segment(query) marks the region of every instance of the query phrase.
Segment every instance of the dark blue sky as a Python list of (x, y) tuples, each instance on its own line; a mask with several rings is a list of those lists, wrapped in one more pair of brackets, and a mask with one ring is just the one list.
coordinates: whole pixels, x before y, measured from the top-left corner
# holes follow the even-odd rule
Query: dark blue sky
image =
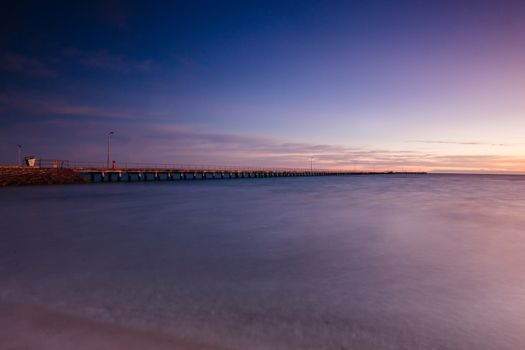
[(313, 155), (322, 166), (363, 167), (419, 167), (427, 169), (492, 170), (516, 170), (524, 154), (522, 144), (525, 140), (517, 130), (525, 127), (524, 96), (525, 5), (517, 1), (229, 1), (140, 2), (56, 2), (14, 1), (4, 4), (0, 25), (0, 158), (11, 162), (16, 155), (16, 143), (22, 143), (25, 152), (48, 158), (103, 160), (105, 133), (115, 129), (114, 155), (117, 160), (273, 164), (303, 165)]

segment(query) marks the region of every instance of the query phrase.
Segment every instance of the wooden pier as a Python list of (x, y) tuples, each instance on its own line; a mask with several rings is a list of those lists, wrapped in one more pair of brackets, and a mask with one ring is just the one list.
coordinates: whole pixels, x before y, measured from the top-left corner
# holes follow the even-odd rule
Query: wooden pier
[(282, 177), (315, 176), (337, 176), (354, 174), (356, 173), (327, 171), (292, 171), (258, 170), (252, 170), (248, 169), (242, 170), (225, 170), (221, 169), (211, 170), (179, 169), (167, 169), (165, 170), (153, 169), (74, 169), (83, 176), (88, 178), (90, 182), (120, 182), (124, 181), (128, 182), (188, 180), (227, 179), (261, 178)]
[(40, 160), (37, 166), (49, 168), (68, 168), (78, 173), (89, 182), (143, 182), (195, 180), (234, 179), (289, 177), (330, 176), (396, 174), (423, 174), (413, 172), (409, 173), (405, 172), (401, 173), (391, 171), (377, 172), (364, 172), (318, 169), (284, 168), (240, 167), (210, 165), (202, 166), (179, 164), (181, 165), (134, 163), (113, 163), (111, 168), (104, 167), (103, 164), (95, 163), (49, 160)]

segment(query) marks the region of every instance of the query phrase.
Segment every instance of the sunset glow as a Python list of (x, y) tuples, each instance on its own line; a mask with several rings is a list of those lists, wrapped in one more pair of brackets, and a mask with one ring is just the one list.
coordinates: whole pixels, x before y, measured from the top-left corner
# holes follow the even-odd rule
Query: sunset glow
[(525, 350), (525, 26), (525, 0), (218, 0), (124, 1), (5, 0), (0, 15), (0, 349), (39, 350), (333, 350), (340, 349), (409, 350), (434, 349)]
[(298, 3), (271, 2), (174, 4), (166, 7), (104, 5), (76, 6), (68, 3), (54, 6), (12, 4), (3, 14), (0, 59), (0, 158), (6, 163), (16, 158), (16, 144), (24, 144), (24, 153), (44, 158), (104, 161), (106, 130), (115, 130), (113, 155), (117, 161), (209, 163), (306, 167), (314, 156), (316, 166), (325, 168), (415, 170), (454, 172), (525, 172), (525, 20), (525, 6), (519, 1), (481, 1), (399, 2), (395, 6), (389, 2), (360, 3), (307, 1)]

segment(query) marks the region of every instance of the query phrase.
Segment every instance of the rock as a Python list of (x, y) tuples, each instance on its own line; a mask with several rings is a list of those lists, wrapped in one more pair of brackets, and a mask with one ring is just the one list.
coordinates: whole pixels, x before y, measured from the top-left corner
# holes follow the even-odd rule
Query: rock
[(56, 184), (87, 183), (78, 173), (71, 169), (50, 169), (21, 167), (0, 167), (0, 183), (2, 187), (6, 186), (29, 185)]

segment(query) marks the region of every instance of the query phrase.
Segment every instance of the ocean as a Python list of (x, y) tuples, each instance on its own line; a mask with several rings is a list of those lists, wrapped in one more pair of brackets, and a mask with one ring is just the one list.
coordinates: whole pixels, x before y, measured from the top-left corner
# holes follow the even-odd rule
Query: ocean
[[(156, 337), (185, 348), (258, 349), (525, 349), (525, 176), (492, 175), (445, 175), (432, 174), (250, 179), (16, 187), (0, 189), (0, 303), (8, 312), (0, 313), (0, 323), (12, 328), (0, 328), (0, 349), (36, 343), (40, 348), (69, 349), (74, 339), (96, 345), (125, 329), (127, 338), (150, 342), (149, 349), (156, 349)], [(62, 318), (73, 321), (49, 328), (49, 321)]]

